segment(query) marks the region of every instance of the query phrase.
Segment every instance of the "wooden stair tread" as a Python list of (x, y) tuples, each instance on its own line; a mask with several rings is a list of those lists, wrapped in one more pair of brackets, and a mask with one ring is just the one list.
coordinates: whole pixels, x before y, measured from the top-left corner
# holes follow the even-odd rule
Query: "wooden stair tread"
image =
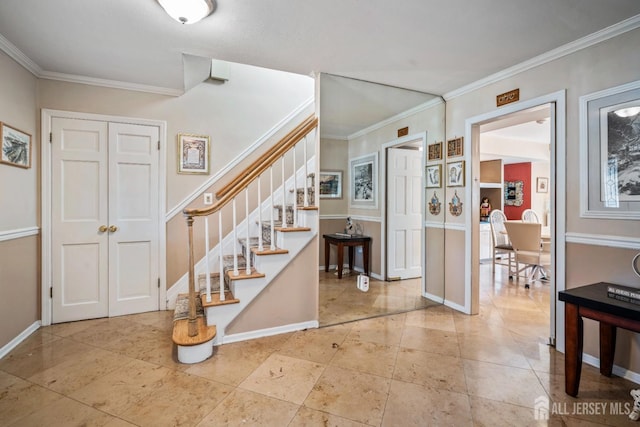
[(227, 277), (232, 280), (240, 280), (257, 278), (261, 278), (265, 277), (265, 274), (257, 272), (255, 268), (251, 268), (251, 272), (250, 274), (246, 274), (246, 270), (242, 268), (239, 272), (239, 275), (235, 276), (232, 270), (227, 271)]
[(316, 206), (297, 206), (297, 210), (317, 210), (320, 209)]
[(221, 302), (219, 292), (211, 293), (211, 301), (209, 302), (206, 301), (206, 294), (202, 294), (200, 297), (204, 308), (223, 305), (234, 304), (238, 303), (241, 301), (235, 298), (231, 292), (232, 291), (225, 290), (225, 300)]
[(286, 254), (290, 252), (286, 249), (276, 248), (272, 250), (270, 249), (265, 249), (261, 251), (256, 247), (252, 247), (251, 250), (255, 255), (267, 255)]
[(309, 227), (277, 227), (275, 228), (277, 231), (286, 232), (300, 232), (311, 231), (311, 228)]
[(198, 334), (193, 337), (189, 337), (188, 332), (188, 319), (182, 319), (174, 322), (172, 339), (176, 345), (185, 346), (192, 346), (202, 344), (212, 340), (217, 334), (216, 326), (207, 326), (206, 321), (203, 317), (196, 318)]

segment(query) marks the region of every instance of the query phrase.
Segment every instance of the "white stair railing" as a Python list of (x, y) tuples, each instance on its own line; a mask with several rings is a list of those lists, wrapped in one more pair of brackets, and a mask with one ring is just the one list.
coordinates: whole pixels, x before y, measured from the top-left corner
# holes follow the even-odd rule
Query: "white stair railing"
[(232, 202), (233, 226), (233, 261), (234, 265), (233, 276), (239, 276), (238, 261), (238, 257), (237, 244), (238, 240), (237, 231), (237, 226), (236, 203), (236, 198), (234, 197)]
[[(205, 217), (205, 261), (206, 265), (205, 272), (206, 276), (205, 280), (206, 286), (206, 301), (211, 303), (211, 286), (210, 273), (209, 252), (210, 254), (209, 247), (209, 224), (208, 217)], [(199, 286), (198, 287), (197, 291), (200, 291)]]
[(282, 222), (281, 226), (286, 229), (287, 225), (286, 204), (286, 188), (285, 165), (285, 155), (283, 154), (281, 161), (281, 169), (282, 191), (282, 202), (281, 206), (282, 206), (281, 212)]
[(218, 223), (219, 255), (219, 288), (220, 301), (225, 301), (225, 294), (224, 289), (225, 285), (224, 262), (223, 255), (224, 251), (223, 249), (222, 214), (222, 210), (220, 210), (218, 217)]
[(269, 208), (270, 214), (270, 250), (275, 250), (275, 237), (274, 216), (274, 205), (273, 200), (274, 202), (273, 178), (273, 166), (270, 166), (270, 204)]
[(260, 175), (257, 180), (258, 186), (258, 215), (258, 251), (264, 251), (263, 243), (262, 224), (262, 208), (261, 185), (261, 181), (262, 175)]
[(246, 267), (245, 272), (247, 276), (251, 274), (250, 237), (250, 232), (249, 209), (249, 187), (247, 186), (245, 190), (245, 214), (246, 232), (245, 255), (245, 259)]
[(304, 190), (304, 207), (308, 207), (309, 206), (308, 199), (308, 186), (307, 182), (308, 178), (307, 152), (307, 136), (305, 136), (303, 142), (303, 152), (304, 162), (303, 160), (304, 168), (304, 186), (303, 184)]

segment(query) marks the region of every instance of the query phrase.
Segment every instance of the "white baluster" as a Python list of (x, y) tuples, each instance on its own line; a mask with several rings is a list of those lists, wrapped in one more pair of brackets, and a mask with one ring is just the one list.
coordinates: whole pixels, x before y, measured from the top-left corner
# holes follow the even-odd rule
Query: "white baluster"
[(250, 229), (249, 206), (249, 190), (248, 185), (245, 191), (245, 211), (246, 233), (245, 258), (246, 262), (246, 267), (245, 271), (247, 275), (251, 275), (251, 259), (250, 236)]
[(273, 199), (274, 201), (273, 178), (273, 164), (270, 168), (270, 249), (275, 251), (275, 244), (274, 223), (274, 206)]
[(296, 161), (296, 147), (294, 144), (292, 154), (293, 152), (293, 192), (294, 190), (292, 211), (293, 219), (293, 228), (297, 228), (298, 224), (297, 223), (297, 184)]
[(238, 254), (237, 249), (238, 241), (237, 232), (236, 209), (236, 199), (235, 196), (232, 202), (233, 218), (233, 249), (234, 267), (233, 276), (239, 276), (238, 263)]
[(307, 136), (305, 136), (304, 139), (304, 146), (303, 150), (304, 162), (304, 207), (308, 207), (309, 206), (308, 199), (308, 187), (307, 183), (308, 177), (307, 153)]
[(281, 160), (282, 188), (282, 227), (285, 228), (287, 227), (286, 208), (286, 191), (285, 168), (285, 156), (283, 155)]
[(224, 270), (223, 249), (223, 245), (222, 222), (222, 208), (219, 212), (218, 222), (219, 244), (219, 283), (220, 301), (225, 301), (224, 284)]
[(205, 254), (206, 266), (205, 271), (206, 277), (205, 281), (206, 285), (206, 301), (211, 303), (211, 289), (210, 274), (209, 251), (209, 227), (208, 216), (205, 216)]
[(258, 251), (263, 251), (264, 249), (263, 245), (262, 228), (262, 221), (261, 198), (261, 175), (257, 178), (258, 190), (258, 244)]

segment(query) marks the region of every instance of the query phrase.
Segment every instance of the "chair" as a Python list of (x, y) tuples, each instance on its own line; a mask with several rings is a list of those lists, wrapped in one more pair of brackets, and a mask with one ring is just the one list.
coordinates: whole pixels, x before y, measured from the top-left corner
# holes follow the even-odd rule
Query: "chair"
[(538, 223), (540, 224), (541, 222), (537, 213), (537, 212), (532, 209), (525, 209), (522, 213), (521, 220), (522, 218), (522, 222), (529, 223)]
[(502, 256), (506, 254), (508, 257), (508, 264), (501, 262), (499, 264), (504, 265), (508, 265), (509, 268), (509, 277), (511, 277), (511, 268), (513, 252), (513, 248), (509, 241), (508, 235), (504, 225), (507, 220), (506, 216), (503, 211), (494, 208), (489, 215), (489, 220), (491, 231), (493, 252), (492, 261), (492, 271), (495, 275), (495, 267), (497, 258), (502, 259)]
[[(548, 252), (543, 252), (541, 242), (541, 224), (536, 223), (516, 222), (505, 222), (504, 225), (506, 229), (515, 254), (515, 269), (517, 278), (520, 272), (525, 271), (525, 284), (525, 288), (529, 288), (529, 283), (542, 278), (546, 278), (546, 273), (544, 266), (550, 265), (550, 260)], [(529, 268), (531, 268), (530, 272), (526, 273)], [(525, 264), (521, 268), (520, 264)]]

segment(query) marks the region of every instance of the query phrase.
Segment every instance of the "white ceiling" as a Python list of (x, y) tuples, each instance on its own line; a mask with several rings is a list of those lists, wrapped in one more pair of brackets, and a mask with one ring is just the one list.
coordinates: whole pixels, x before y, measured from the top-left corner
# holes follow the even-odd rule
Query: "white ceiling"
[(172, 20), (154, 0), (1, 0), (0, 8), (0, 44), (18, 51), (41, 77), (83, 79), (89, 81), (111, 81), (147, 86), (172, 93), (183, 91), (183, 53), (308, 75), (322, 72), (442, 95), (639, 14), (640, 0), (401, 0), (217, 0), (217, 9), (213, 15), (194, 25), (182, 25)]

